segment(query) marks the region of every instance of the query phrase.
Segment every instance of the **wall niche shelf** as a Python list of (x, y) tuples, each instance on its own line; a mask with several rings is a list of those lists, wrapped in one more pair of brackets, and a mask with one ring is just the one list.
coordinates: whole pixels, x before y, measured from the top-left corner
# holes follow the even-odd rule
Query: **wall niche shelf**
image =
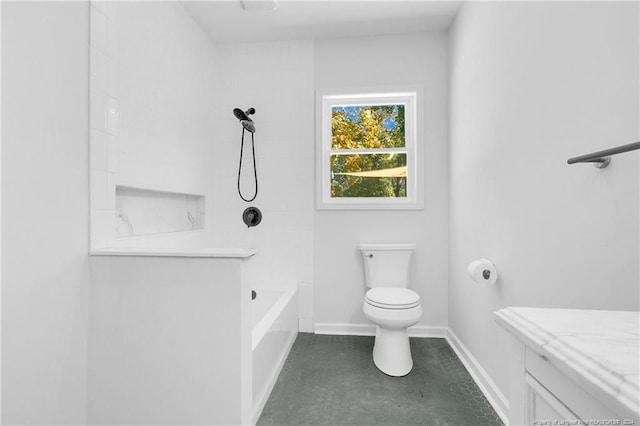
[(116, 185), (115, 192), (116, 209), (115, 216), (115, 235), (117, 239), (147, 235), (189, 231), (204, 229), (205, 207), (205, 197), (201, 195), (155, 190), (123, 185)]

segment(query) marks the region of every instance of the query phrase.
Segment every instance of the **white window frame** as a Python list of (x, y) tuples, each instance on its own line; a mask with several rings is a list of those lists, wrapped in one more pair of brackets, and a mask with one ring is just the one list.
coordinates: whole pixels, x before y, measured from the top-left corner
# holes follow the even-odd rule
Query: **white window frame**
[[(343, 89), (316, 89), (316, 209), (321, 210), (422, 210), (424, 206), (424, 195), (423, 181), (424, 175), (422, 113), (422, 86), (398, 87)], [(400, 151), (407, 154), (407, 170), (406, 197), (331, 197), (331, 181), (330, 158), (332, 154), (353, 152), (370, 154), (388, 151)], [(332, 108), (338, 106), (371, 105), (391, 105), (394, 104), (405, 104), (405, 147), (401, 149), (396, 148), (368, 150), (364, 149), (345, 150), (334, 150), (331, 146), (331, 126)]]

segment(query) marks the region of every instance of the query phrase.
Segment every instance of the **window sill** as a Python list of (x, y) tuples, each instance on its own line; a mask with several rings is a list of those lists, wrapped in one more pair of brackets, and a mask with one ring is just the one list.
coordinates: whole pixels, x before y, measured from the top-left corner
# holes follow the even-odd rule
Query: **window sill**
[(375, 202), (365, 199), (361, 202), (355, 202), (351, 200), (339, 202), (331, 202), (317, 201), (316, 206), (316, 210), (320, 211), (325, 210), (358, 210), (363, 211), (367, 210), (376, 211), (399, 211), (424, 210), (424, 204), (417, 202)]

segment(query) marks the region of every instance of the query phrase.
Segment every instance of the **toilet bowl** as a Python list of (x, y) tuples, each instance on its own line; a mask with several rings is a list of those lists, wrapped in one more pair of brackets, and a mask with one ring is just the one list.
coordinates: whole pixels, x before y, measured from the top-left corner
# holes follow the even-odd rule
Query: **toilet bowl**
[[(423, 312), (418, 294), (408, 289), (394, 288), (376, 288), (368, 291), (364, 303), (363, 310), (366, 318), (376, 325), (376, 334), (373, 352), (373, 360), (376, 367), (384, 373), (391, 376), (405, 376), (413, 369), (413, 362), (411, 354), (407, 328), (417, 323)], [(413, 303), (399, 304), (392, 296), (394, 291), (403, 291), (413, 299)], [(379, 290), (385, 290), (385, 294), (380, 294)]]
[(417, 323), (423, 313), (420, 297), (417, 293), (407, 288), (408, 284), (409, 261), (415, 248), (415, 244), (361, 244), (359, 247), (362, 253), (365, 265), (366, 285), (371, 288), (366, 292), (363, 309), (366, 318), (376, 325), (376, 334), (373, 352), (373, 361), (377, 368), (384, 373), (391, 376), (405, 376), (412, 370), (413, 365), (407, 328)]

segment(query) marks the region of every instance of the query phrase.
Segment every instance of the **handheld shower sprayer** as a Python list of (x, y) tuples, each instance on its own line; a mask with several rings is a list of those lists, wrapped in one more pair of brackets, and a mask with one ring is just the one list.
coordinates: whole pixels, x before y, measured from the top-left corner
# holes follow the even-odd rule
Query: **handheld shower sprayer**
[(251, 133), (255, 133), (255, 125), (253, 121), (249, 116), (255, 114), (255, 108), (251, 107), (247, 111), (243, 111), (238, 108), (234, 108), (233, 112), (235, 116), (240, 122), (244, 129), (245, 129)]
[[(258, 184), (256, 164), (255, 148), (254, 141), (255, 125), (253, 121), (249, 116), (255, 114), (255, 108), (252, 107), (245, 111), (244, 111), (239, 108), (234, 108), (233, 111), (234, 116), (239, 120), (243, 128), (242, 131), (239, 168), (238, 169), (238, 180), (237, 185), (238, 193), (241, 199), (246, 202), (251, 202), (257, 197), (258, 189)], [(249, 199), (244, 197), (241, 191), (240, 184), (243, 157), (244, 143), (244, 136), (246, 130), (251, 134), (252, 150), (255, 188), (255, 192), (253, 197)]]

